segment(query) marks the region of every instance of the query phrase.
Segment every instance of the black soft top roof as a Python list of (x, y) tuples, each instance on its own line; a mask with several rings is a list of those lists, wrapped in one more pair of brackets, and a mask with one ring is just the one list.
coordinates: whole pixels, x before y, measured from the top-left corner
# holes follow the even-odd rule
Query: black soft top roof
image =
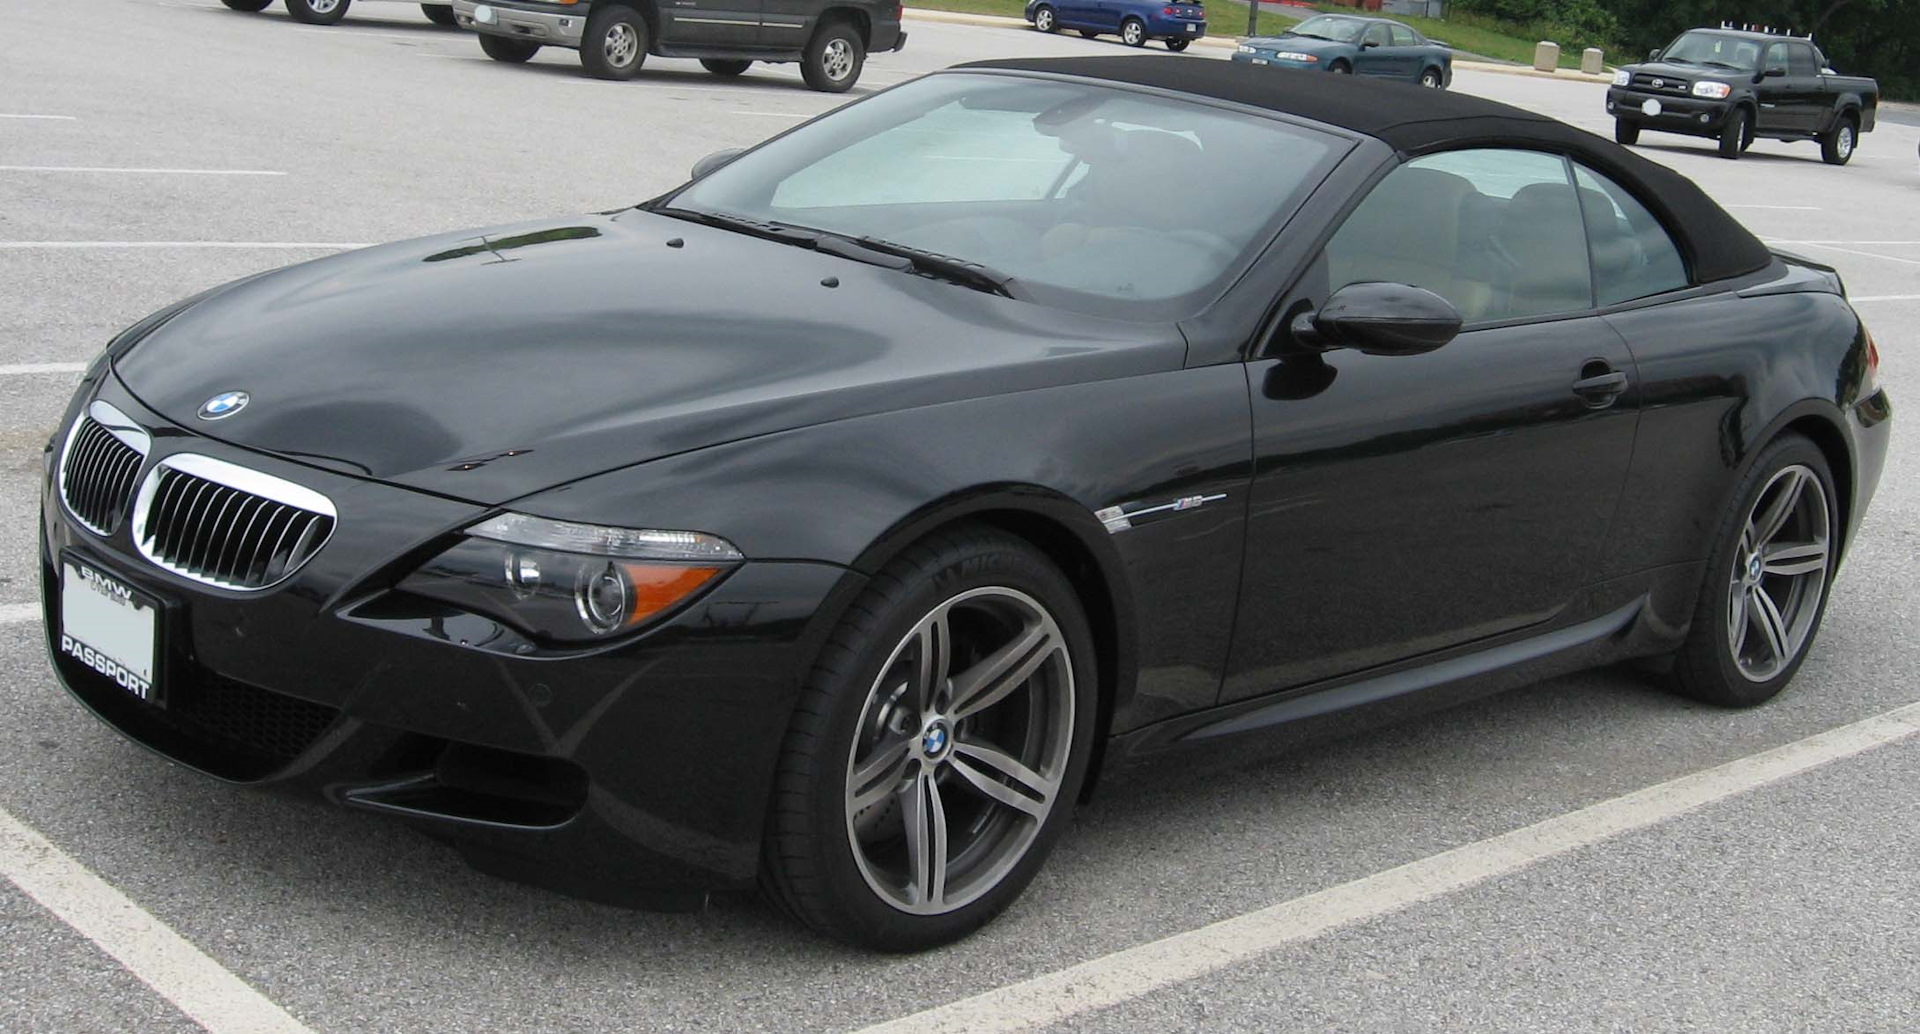
[(1358, 77), (1279, 71), (1224, 60), (1110, 57), (1002, 59), (970, 63), (959, 67), (1076, 76), (1184, 93), (1257, 107), (1316, 121), (1379, 139), (1406, 157), (1471, 147), (1516, 147), (1565, 153), (1631, 189), (1676, 235), (1698, 283), (1712, 282), (1746, 274), (1770, 265), (1772, 256), (1765, 246), (1686, 177), (1600, 137), (1548, 117), (1468, 95)]

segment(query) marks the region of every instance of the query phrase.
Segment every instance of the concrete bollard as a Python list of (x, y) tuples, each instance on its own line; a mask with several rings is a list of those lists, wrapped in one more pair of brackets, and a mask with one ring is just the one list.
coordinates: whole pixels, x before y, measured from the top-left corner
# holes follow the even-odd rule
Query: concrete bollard
[(1536, 45), (1533, 66), (1536, 70), (1551, 72), (1557, 69), (1559, 61), (1560, 49), (1559, 44), (1549, 41), (1541, 41)]
[(1583, 74), (1596, 76), (1604, 74), (1605, 69), (1603, 51), (1597, 48), (1588, 48), (1583, 51), (1580, 69)]

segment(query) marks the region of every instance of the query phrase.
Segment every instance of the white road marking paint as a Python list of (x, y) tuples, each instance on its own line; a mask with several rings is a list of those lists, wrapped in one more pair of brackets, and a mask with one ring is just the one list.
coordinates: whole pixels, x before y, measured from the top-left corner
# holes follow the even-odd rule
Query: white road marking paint
[(1828, 244), (1812, 242), (1797, 242), (1801, 245), (1818, 248), (1825, 250), (1905, 264), (1920, 266), (1920, 259), (1913, 259), (1881, 254)]
[(1920, 702), (1737, 760), (1611, 799), (1539, 823), (1298, 898), (865, 1029), (859, 1034), (903, 1034), (1015, 1032), (1050, 1026), (1091, 1011), (1117, 1005), (1320, 936), (1518, 872), (1546, 860), (1656, 824), (1844, 758), (1920, 734)]
[(41, 619), (42, 609), (40, 603), (18, 603), (12, 604), (0, 605), (0, 625), (9, 625), (30, 622), (37, 622)]
[(1766, 238), (1767, 243), (1787, 245), (1833, 245), (1856, 246), (1920, 246), (1920, 240), (1789, 240)]
[(0, 364), (0, 376), (11, 376), (45, 374), (65, 374), (81, 372), (86, 368), (87, 363), (75, 362), (57, 362), (53, 363)]
[(367, 243), (347, 242), (255, 242), (233, 241), (0, 241), (0, 250), (151, 249), (218, 249), (241, 250), (349, 250), (373, 246)]
[(1722, 208), (1737, 209), (1771, 210), (1786, 211), (1824, 211), (1823, 208), (1811, 206), (1776, 205), (1754, 204), (1723, 204)]
[(288, 176), (286, 171), (261, 170), (156, 168), (53, 166), (0, 165), (0, 172), (49, 173), (190, 175), (245, 176)]
[(807, 119), (815, 117), (815, 113), (795, 113), (760, 111), (742, 110), (733, 110), (728, 114), (739, 115), (796, 119)]
[(100, 948), (211, 1034), (312, 1034), (310, 1029), (284, 1010), (8, 812), (0, 808), (0, 871), (26, 894)]
[(1864, 303), (1906, 301), (1920, 301), (1920, 294), (1908, 294), (1906, 295), (1867, 296), (1850, 297), (1848, 300), (1853, 303)]
[(0, 113), (0, 119), (73, 121), (77, 120), (76, 116), (44, 114)]

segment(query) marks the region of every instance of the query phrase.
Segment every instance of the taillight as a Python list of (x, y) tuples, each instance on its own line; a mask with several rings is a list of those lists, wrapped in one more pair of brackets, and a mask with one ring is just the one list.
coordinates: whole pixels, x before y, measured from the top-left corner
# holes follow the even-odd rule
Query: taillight
[(1177, 8), (1170, 6), (1163, 8), (1163, 15), (1170, 17), (1175, 16), (1179, 13)]

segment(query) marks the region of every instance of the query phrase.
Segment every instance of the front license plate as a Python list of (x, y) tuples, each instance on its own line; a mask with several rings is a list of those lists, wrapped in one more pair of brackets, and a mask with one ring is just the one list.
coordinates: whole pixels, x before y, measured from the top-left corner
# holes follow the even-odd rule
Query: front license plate
[(1643, 103), (1642, 108), (1643, 114), (1650, 117), (1660, 115), (1663, 109), (1661, 103), (1655, 99), (1649, 99)]
[(1252, 63), (1260, 65), (1265, 65), (1269, 64), (1267, 59), (1256, 58), (1252, 59)]
[(163, 704), (156, 678), (158, 647), (158, 602), (128, 585), (89, 566), (63, 557), (59, 650), (112, 681), (137, 698), (158, 705)]
[(473, 18), (476, 23), (489, 25), (494, 24), (497, 19), (497, 15), (494, 9), (486, 5), (479, 5), (474, 8)]

